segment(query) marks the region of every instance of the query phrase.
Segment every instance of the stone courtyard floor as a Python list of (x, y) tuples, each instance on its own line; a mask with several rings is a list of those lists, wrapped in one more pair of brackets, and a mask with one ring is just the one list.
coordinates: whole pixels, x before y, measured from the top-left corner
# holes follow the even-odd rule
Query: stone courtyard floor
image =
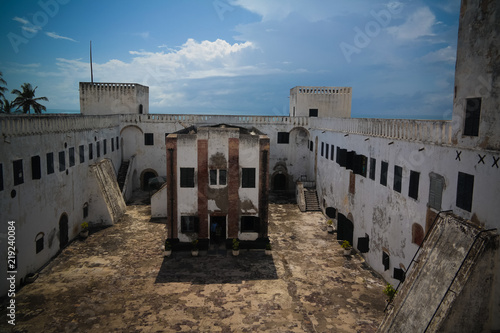
[(128, 206), (126, 216), (113, 226), (91, 234), (86, 241), (75, 240), (41, 271), (36, 281), (23, 287), (16, 295), (16, 327), (8, 326), (5, 308), (6, 302), (2, 303), (0, 332), (374, 332), (384, 316), (385, 297), (382, 292), (385, 282), (366, 265), (359, 254), (344, 256), (335, 234), (327, 234), (324, 216), (318, 212), (301, 213), (293, 204), (269, 204), (269, 234), (273, 248), (272, 256), (267, 256), (261, 251), (242, 251), (238, 257), (233, 257), (229, 251), (227, 256), (208, 256), (205, 252), (199, 257), (192, 257), (187, 253), (174, 252), (171, 258), (163, 258), (162, 253), (165, 225), (150, 222), (150, 206), (133, 204)]

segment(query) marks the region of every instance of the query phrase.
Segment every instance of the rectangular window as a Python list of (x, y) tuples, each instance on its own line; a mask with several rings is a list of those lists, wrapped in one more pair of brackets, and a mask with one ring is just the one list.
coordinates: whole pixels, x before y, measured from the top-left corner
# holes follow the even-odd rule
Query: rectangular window
[(444, 178), (440, 174), (430, 173), (430, 184), (429, 195), (428, 206), (438, 211), (441, 211), (442, 195), (445, 183)]
[(180, 187), (192, 188), (196, 187), (194, 185), (194, 168), (180, 168)]
[(226, 185), (227, 183), (227, 171), (225, 170), (219, 170), (219, 185)]
[(466, 101), (466, 112), (464, 126), (464, 135), (469, 136), (478, 136), (479, 132), (480, 113), (481, 109), (481, 98), (468, 98)]
[(41, 160), (39, 156), (35, 156), (31, 157), (31, 165), (32, 175), (32, 179), (41, 179)]
[(289, 142), (289, 133), (287, 132), (278, 132), (278, 136), (277, 138), (278, 142), (276, 143), (281, 144), (288, 144)]
[(259, 232), (260, 222), (259, 217), (255, 216), (242, 216), (241, 219), (241, 232)]
[(222, 170), (212, 169), (214, 170), (210, 170), (210, 176), (209, 174), (210, 180), (210, 185), (226, 185), (227, 181), (227, 172), (226, 170)]
[(457, 191), (456, 198), (456, 206), (465, 210), (471, 212), (472, 206), (473, 193), (474, 181), (474, 176), (466, 173), (459, 172), (458, 175)]
[(3, 174), (3, 164), (0, 163), (0, 191), (3, 191), (4, 189)]
[(69, 167), (73, 167), (75, 164), (75, 151), (74, 147), (70, 147), (72, 148), (69, 148)]
[(324, 142), (321, 142), (321, 155), (323, 158), (324, 154)]
[(19, 185), (24, 183), (23, 168), (23, 160), (21, 159), (19, 160), (17, 160), (13, 161), (13, 169), (14, 185)]
[(389, 254), (384, 251), (383, 253), (382, 262), (382, 263), (384, 267), (384, 271), (388, 270), (390, 265), (390, 258)]
[(41, 252), (44, 248), (44, 237), (43, 233), (40, 233), (36, 238), (36, 253), (37, 253)]
[(409, 197), (410, 197), (416, 200), (418, 199), (419, 183), (419, 181), (420, 173), (415, 171), (410, 171), (409, 193)]
[(115, 149), (114, 142), (114, 138), (111, 138), (111, 150), (113, 153)]
[(370, 158), (370, 170), (369, 177), (370, 179), (375, 180), (376, 166), (376, 159), (374, 158)]
[(353, 170), (354, 170), (354, 158), (356, 154), (354, 151), (348, 151), (346, 154), (346, 166), (345, 164), (346, 169)]
[(312, 152), (314, 149), (314, 142), (312, 141), (310, 141), (309, 150)]
[(99, 158), (101, 154), (100, 153), (100, 142), (99, 140), (96, 144), (96, 148), (97, 158)]
[(54, 173), (54, 156), (52, 152), (46, 154), (47, 170), (47, 174), (51, 174)]
[(381, 161), (381, 167), (380, 184), (386, 186), (387, 186), (387, 180), (388, 166), (388, 162)]
[(198, 232), (199, 228), (198, 217), (196, 216), (181, 216), (181, 232), (184, 233), (193, 233)]
[(79, 148), (79, 159), (80, 163), (84, 163), (85, 159), (84, 152), (85, 154), (85, 150), (84, 145), (80, 145)]
[(367, 157), (363, 155), (355, 155), (354, 158), (354, 165), (353, 170), (355, 174), (358, 174), (364, 177), (366, 177), (367, 169)]
[(346, 149), (342, 149), (339, 147), (337, 147), (337, 154), (336, 161), (341, 167), (345, 167), (346, 165), (347, 155), (347, 151)]
[(65, 153), (64, 151), (60, 151), (58, 157), (59, 155), (59, 171), (64, 171), (66, 169), (65, 162)]
[(334, 150), (335, 146), (333, 145), (331, 145), (331, 147), (330, 160), (334, 161), (332, 160), (334, 160)]
[(119, 150), (119, 139), (120, 138), (116, 137), (116, 149)]
[(147, 145), (154, 145), (154, 137), (153, 133), (144, 133), (144, 144)]
[(89, 143), (89, 161), (93, 159), (93, 144), (91, 143)]
[(255, 168), (242, 168), (242, 187), (245, 188), (255, 188)]
[(325, 154), (325, 158), (328, 159), (329, 157), (329, 144), (326, 144)]
[(394, 168), (394, 178), (393, 189), (398, 192), (401, 193), (402, 187), (402, 167), (396, 165)]
[(309, 109), (309, 117), (318, 117), (318, 109)]
[(103, 142), (103, 155), (106, 155), (107, 153), (107, 139), (104, 139)]

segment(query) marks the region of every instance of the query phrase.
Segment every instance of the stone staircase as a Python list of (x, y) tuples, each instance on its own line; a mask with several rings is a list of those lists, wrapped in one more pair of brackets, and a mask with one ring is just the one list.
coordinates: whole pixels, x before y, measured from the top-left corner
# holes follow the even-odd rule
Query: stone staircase
[(304, 189), (304, 193), (306, 205), (306, 211), (320, 211), (320, 207), (319, 205), (317, 193), (315, 189)]
[(121, 191), (123, 191), (123, 189), (127, 173), (130, 162), (129, 160), (124, 160), (121, 165), (118, 173), (117, 180), (120, 190)]

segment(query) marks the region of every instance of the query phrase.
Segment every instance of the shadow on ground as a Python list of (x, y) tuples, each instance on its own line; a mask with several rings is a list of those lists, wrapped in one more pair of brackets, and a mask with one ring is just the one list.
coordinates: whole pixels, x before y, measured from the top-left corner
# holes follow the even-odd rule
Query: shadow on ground
[(176, 252), (170, 257), (163, 260), (160, 270), (154, 283), (188, 282), (195, 284), (239, 284), (243, 281), (258, 280), (277, 280), (278, 276), (272, 256), (264, 255), (264, 253), (254, 252), (243, 252), (238, 257), (230, 256), (208, 256), (192, 257), (189, 252)]

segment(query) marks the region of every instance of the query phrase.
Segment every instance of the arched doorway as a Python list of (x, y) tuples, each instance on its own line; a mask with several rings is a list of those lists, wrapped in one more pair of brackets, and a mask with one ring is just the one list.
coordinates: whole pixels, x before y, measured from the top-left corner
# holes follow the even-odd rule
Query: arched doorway
[(60, 249), (62, 249), (67, 245), (69, 240), (68, 233), (68, 217), (66, 213), (63, 213), (60, 218), (59, 223), (59, 235)]
[(287, 178), (285, 174), (279, 173), (273, 176), (273, 190), (278, 191), (285, 191), (287, 188)]
[(327, 207), (325, 211), (325, 213), (327, 216), (328, 217), (334, 219), (337, 217), (337, 210), (335, 208), (331, 207)]
[(145, 169), (141, 174), (141, 189), (147, 191), (150, 189), (148, 184), (150, 179), (153, 178), (158, 177), (158, 175), (156, 171), (152, 169)]
[(338, 213), (337, 240), (345, 240), (349, 241), (353, 246), (353, 233), (354, 229), (353, 222), (350, 220), (344, 215), (340, 213)]

